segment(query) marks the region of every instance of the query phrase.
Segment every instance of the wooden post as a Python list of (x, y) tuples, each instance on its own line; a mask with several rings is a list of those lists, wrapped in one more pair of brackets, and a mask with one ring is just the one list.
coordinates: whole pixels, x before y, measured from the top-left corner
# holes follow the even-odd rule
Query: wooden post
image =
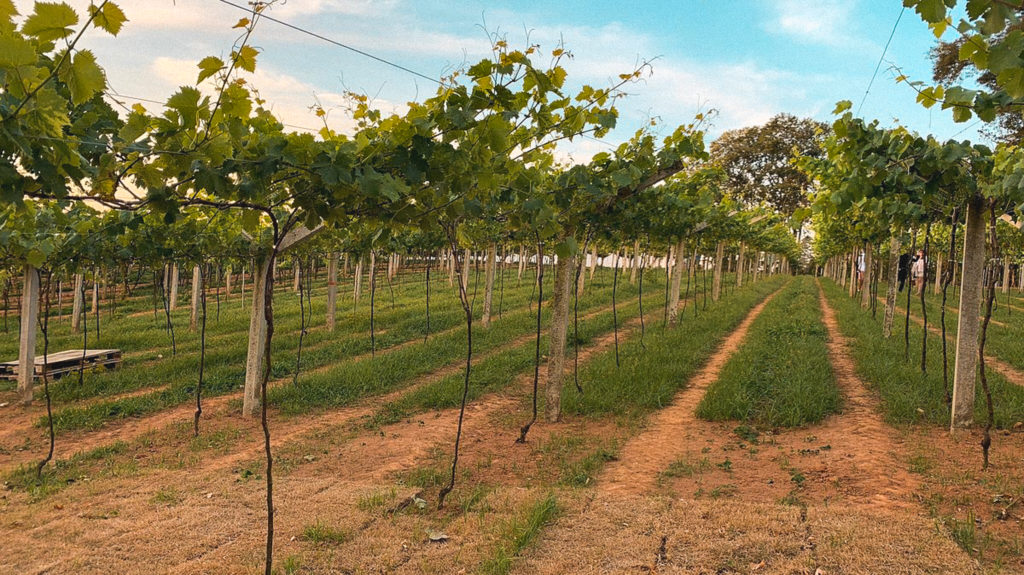
[(463, 256), (463, 266), (461, 278), (462, 288), (466, 294), (470, 294), (470, 289), (469, 276), (471, 268), (471, 249), (465, 248)]
[(985, 230), (984, 203), (982, 198), (975, 196), (968, 204), (965, 229), (962, 274), (962, 284), (959, 303), (952, 405), (951, 430), (968, 427), (973, 423), (975, 392), (979, 339), (979, 317), (985, 257)]
[(849, 297), (852, 298), (856, 295), (859, 283), (858, 278), (858, 270), (857, 262), (858, 258), (856, 249), (850, 256), (850, 271), (849, 278), (850, 282), (848, 287), (849, 289)]
[(937, 295), (941, 293), (941, 288), (943, 267), (943, 260), (946, 259), (942, 257), (943, 253), (937, 253), (938, 256), (936, 260), (936, 274), (933, 291), (933, 295)]
[(327, 295), (326, 326), (329, 332), (335, 330), (336, 309), (336, 305), (338, 289), (337, 286), (338, 256), (337, 252), (330, 252), (329, 257), (327, 276)]
[[(266, 283), (269, 274), (274, 273), (269, 253), (262, 256), (256, 263), (253, 278), (253, 294), (248, 343), (243, 401), (243, 416), (250, 417), (257, 415), (261, 406), (261, 393), (267, 331), (266, 313), (266, 297), (273, 297), (273, 293), (267, 294)], [(279, 253), (285, 253), (290, 249), (308, 240), (324, 227), (318, 227), (312, 230), (301, 226), (292, 230), (281, 239), (277, 247)]]
[(496, 244), (491, 243), (487, 251), (485, 266), (485, 291), (481, 322), (482, 327), (488, 327), (491, 319), (491, 312), (493, 296), (496, 263)]
[(594, 276), (598, 261), (598, 254), (597, 250), (596, 245), (591, 247), (591, 258), (589, 272), (589, 278), (592, 282)]
[(632, 284), (636, 282), (636, 277), (638, 268), (638, 264), (640, 256), (640, 244), (639, 239), (635, 239), (634, 243), (631, 262), (631, 270), (629, 282)]
[(521, 282), (524, 271), (526, 265), (525, 248), (522, 243), (519, 248), (518, 271), (517, 282)]
[(228, 265), (225, 271), (225, 283), (226, 299), (229, 299), (232, 292), (232, 283), (233, 269), (231, 265)]
[(549, 332), (549, 343), (548, 366), (545, 391), (546, 402), (545, 411), (545, 420), (554, 423), (560, 420), (561, 397), (564, 380), (566, 343), (569, 314), (569, 305), (574, 265), (574, 259), (570, 257), (559, 257), (556, 261), (551, 325)]
[[(376, 266), (376, 252), (372, 248), (369, 253), (369, 265), (366, 271), (367, 275), (366, 280), (371, 289), (371, 296), (376, 288), (375, 280)], [(371, 298), (371, 303), (374, 303), (372, 296)]]
[(32, 403), (35, 371), (36, 331), (39, 309), (39, 274), (37, 269), (27, 263), (24, 268), (24, 275), (21, 302), (19, 355), (18, 364), (18, 391), (22, 403), (26, 405)]
[(297, 256), (294, 261), (293, 268), (293, 292), (299, 292), (301, 285), (301, 265), (300, 260)]
[(200, 266), (196, 264), (193, 268), (192, 281), (192, 292), (189, 330), (194, 332), (197, 328), (200, 303), (202, 286)]
[(883, 337), (887, 338), (891, 337), (896, 301), (898, 283), (897, 279), (901, 242), (899, 236), (893, 235), (890, 241), (890, 253), (888, 267), (888, 274), (889, 278), (887, 286), (883, 325)]
[(720, 241), (717, 243), (716, 250), (712, 287), (712, 301), (717, 301), (721, 298), (722, 277), (724, 258), (724, 242)]
[(1002, 266), (1003, 264), (1003, 274), (1001, 286), (1001, 293), (1008, 294), (1009, 292), (1011, 277), (1011, 270), (1008, 262), (1005, 257)]

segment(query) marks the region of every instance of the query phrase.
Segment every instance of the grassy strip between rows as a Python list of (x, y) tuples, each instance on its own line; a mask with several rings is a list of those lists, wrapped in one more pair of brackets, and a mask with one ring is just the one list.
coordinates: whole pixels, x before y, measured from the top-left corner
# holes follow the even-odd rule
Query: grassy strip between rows
[[(1019, 345), (1024, 332), (1024, 312), (1013, 310), (1007, 313), (1008, 308), (1004, 305), (1006, 295), (997, 294), (997, 304), (994, 308), (993, 318), (1002, 324), (990, 323), (986, 344), (986, 353), (1004, 361), (1016, 369), (1024, 371), (1024, 346)], [(958, 327), (957, 299), (953, 290), (950, 286), (948, 293), (946, 316), (946, 330), (952, 346)], [(929, 328), (938, 328), (940, 324), (940, 313), (941, 295), (934, 296), (929, 288), (926, 295), (926, 304)], [(893, 330), (902, 342), (906, 308), (906, 291), (897, 296), (897, 304)], [(914, 319), (921, 319), (921, 309), (919, 297), (915, 292), (912, 296), (910, 330), (920, 332), (922, 328)], [(878, 315), (882, 315), (884, 308), (884, 301), (878, 301)], [(885, 285), (881, 285), (879, 289), (884, 298)], [(929, 333), (929, 339), (936, 338), (938, 334)], [(920, 343), (915, 351), (920, 354)]]
[[(855, 361), (858, 375), (879, 391), (886, 420), (897, 425), (923, 422), (949, 426), (950, 410), (946, 403), (943, 389), (941, 339), (932, 334), (928, 337), (927, 373), (922, 374), (920, 368), (921, 330), (912, 326), (910, 334), (910, 359), (904, 359), (904, 340), (896, 330), (891, 338), (886, 339), (881, 335), (882, 308), (881, 304), (877, 319), (872, 318), (870, 312), (860, 309), (859, 300), (850, 300), (843, 289), (830, 280), (821, 280), (829, 302), (836, 313), (841, 331), (851, 342), (850, 351)], [(1024, 419), (1024, 388), (1011, 383), (989, 368), (987, 376), (993, 399), (996, 428), (1006, 428)], [(986, 403), (980, 382), (976, 385), (975, 421), (986, 421)], [(954, 351), (951, 343), (949, 349), (950, 387), (952, 383)]]
[[(465, 373), (460, 371), (417, 389), (386, 405), (376, 412), (367, 425), (373, 427), (394, 423), (419, 412), (435, 409), (444, 409), (458, 407), (461, 401)], [(530, 341), (486, 358), (474, 365), (470, 374), (470, 387), (467, 399), (472, 401), (486, 394), (504, 389), (518, 377), (532, 368), (535, 357), (535, 340)], [(582, 347), (614, 329), (614, 317), (610, 309), (580, 323), (580, 331), (575, 337), (576, 345)], [(620, 325), (639, 315), (639, 307), (634, 299), (624, 304), (619, 304), (617, 313)], [(547, 335), (543, 334), (541, 340), (542, 353), (546, 352), (549, 341)], [(573, 334), (570, 330), (567, 351), (571, 360), (572, 354)], [(650, 304), (654, 297), (645, 295), (645, 302)], [(567, 393), (575, 394), (574, 390)]]
[[(99, 338), (95, 329), (95, 319), (90, 313), (87, 323), (89, 347), (117, 347), (129, 352), (154, 349), (165, 355), (170, 355), (171, 342), (169, 334), (165, 332), (164, 310), (161, 306), (155, 316), (148, 314), (132, 316), (117, 315), (111, 318), (105, 310), (101, 313)], [(208, 296), (207, 307), (208, 319), (207, 332), (208, 342), (212, 343), (220, 335), (247, 332), (251, 307), (251, 297), (242, 305), (237, 296), (229, 302), (223, 300), (219, 316), (215, 299)], [(298, 330), (300, 319), (299, 294), (289, 291), (275, 293), (275, 320), (280, 322), (280, 333)], [(406, 279), (402, 288), (394, 290), (394, 306), (423, 310), (426, 288), (423, 274)], [(363, 297), (356, 307), (340, 291), (336, 317), (340, 326), (352, 319), (368, 321), (370, 292), (369, 282), (365, 282)], [(57, 321), (55, 315), (51, 315), (50, 330), (51, 350), (81, 348), (84, 333), (71, 333), (70, 323)], [(173, 311), (171, 315), (179, 351), (198, 350), (198, 333), (187, 331), (189, 307), (185, 306)], [(439, 310), (458, 306), (456, 290), (448, 286), (446, 280), (435, 276), (432, 280), (431, 294), (432, 306)], [(532, 282), (522, 282), (519, 286), (506, 278), (501, 300), (504, 305), (513, 307), (526, 304), (532, 290)], [(326, 309), (325, 285), (320, 285), (306, 302), (306, 312), (311, 314), (313, 325), (324, 325)], [(378, 313), (392, 309), (392, 295), (384, 280), (378, 276), (376, 309)], [(0, 342), (0, 357), (17, 355), (17, 338)], [(481, 294), (476, 307), (481, 307), (483, 287), (477, 286)], [(496, 305), (500, 295), (496, 286)], [(37, 340), (43, 341), (40, 333)]]
[(707, 361), (723, 338), (739, 324), (753, 306), (782, 285), (785, 279), (775, 276), (727, 293), (695, 318), (681, 312), (679, 325), (665, 330), (659, 326), (648, 329), (645, 339), (633, 338), (621, 345), (619, 367), (613, 350), (594, 356), (580, 371), (580, 379), (585, 388), (585, 394), (569, 393), (563, 399), (563, 410), (570, 414), (597, 416), (607, 414), (641, 416), (668, 405), (677, 391), (683, 388), (697, 369)]
[[(370, 344), (367, 334), (357, 334), (331, 344), (331, 348), (306, 354), (305, 369), (331, 365), (328, 369), (301, 377), (299, 385), (275, 388), (270, 394), (269, 403), (279, 406), (285, 413), (295, 414), (347, 404), (360, 397), (389, 391), (405, 380), (427, 373), (456, 359), (464, 351), (464, 330), (454, 330), (374, 358), (355, 360), (352, 356), (369, 352)], [(195, 377), (182, 378), (182, 375), (193, 375), (194, 368), (174, 372), (175, 382), (165, 389), (148, 394), (62, 409), (55, 414), (55, 428), (60, 432), (79, 429), (95, 429), (112, 420), (146, 415), (184, 403), (194, 394)], [(223, 395), (236, 389), (244, 371), (245, 350), (241, 346), (213, 353), (204, 389), (207, 396)], [(477, 330), (476, 351), (486, 351), (529, 331), (534, 319), (528, 309), (522, 308), (497, 321), (489, 330)], [(416, 317), (403, 327), (395, 326), (378, 341), (379, 350), (418, 338), (422, 331), (422, 318)], [(581, 300), (580, 307), (582, 312), (610, 301), (609, 290), (600, 288)], [(278, 350), (274, 377), (282, 377), (292, 373), (294, 363), (287, 352)], [(451, 311), (440, 317), (432, 317), (433, 330), (454, 327), (460, 323), (459, 312)], [(36, 425), (46, 423), (41, 418)]]
[[(55, 395), (65, 401), (86, 398), (105, 393), (119, 393), (141, 389), (168, 382), (167, 388), (148, 394), (99, 402), (88, 406), (71, 406), (55, 411), (55, 428), (59, 431), (78, 429), (94, 429), (111, 419), (138, 416), (181, 403), (194, 394), (198, 373), (196, 358), (173, 357), (146, 369), (139, 367), (111, 372), (103, 370), (89, 374), (82, 386), (76, 384), (63, 386)], [(364, 333), (336, 334), (321, 331), (309, 347), (303, 346), (302, 370), (313, 369), (369, 352), (371, 347), (370, 340)], [(204, 379), (204, 394), (214, 396), (232, 392), (243, 378), (246, 349), (236, 343), (233, 347), (211, 348), (207, 354), (207, 369)], [(379, 335), (375, 345), (380, 351), (407, 341), (420, 338), (424, 331), (424, 320), (420, 311), (411, 310), (402, 315), (388, 318), (398, 323), (390, 324), (387, 332)], [(272, 374), (276, 379), (294, 374), (294, 351), (297, 344), (297, 334), (283, 334), (276, 346), (277, 361)], [(441, 330), (459, 325), (461, 313), (450, 310), (432, 317), (432, 329)], [(44, 425), (40, 419), (36, 425)]]
[(556, 497), (550, 493), (544, 497), (532, 503), (519, 514), (502, 525), (499, 540), (495, 548), (493, 555), (482, 563), (479, 572), (486, 575), (504, 575), (510, 572), (516, 558), (537, 539), (542, 529), (557, 517), (559, 510)]
[[(99, 396), (123, 393), (165, 384), (183, 383), (190, 385), (198, 379), (198, 352), (174, 355), (149, 365), (134, 364), (112, 372), (104, 370), (89, 374), (81, 385), (77, 385), (77, 376), (73, 374), (52, 389), (55, 401), (63, 403)], [(340, 325), (335, 333), (322, 329), (311, 330), (303, 339), (302, 370), (312, 369), (351, 356), (370, 352), (371, 343), (367, 333), (370, 319), (359, 317)], [(215, 342), (208, 343), (206, 359), (208, 372), (204, 379), (213, 391), (224, 386), (228, 389), (242, 377), (247, 348), (239, 344), (245, 341), (246, 331), (232, 333), (220, 346)], [(394, 311), (385, 309), (377, 315), (378, 329), (376, 348), (380, 350), (426, 334), (423, 309), (402, 308)], [(298, 333), (283, 332), (275, 340), (275, 353), (277, 358), (272, 375), (276, 378), (294, 374), (295, 362), (280, 360), (290, 355), (294, 357), (298, 343)], [(431, 313), (431, 330), (435, 332), (458, 325), (463, 314), (449, 306)]]
[[(486, 394), (504, 388), (533, 363), (535, 341), (530, 341), (486, 358), (474, 365), (471, 374), (469, 401)], [(460, 404), (464, 373), (460, 371), (420, 388), (385, 406), (371, 420), (379, 424), (391, 423), (418, 411), (430, 409), (442, 409), (454, 407)], [(347, 404), (352, 400), (343, 394), (355, 391), (350, 387), (340, 386), (328, 379), (313, 385), (280, 390), (291, 397), (281, 402), (287, 412), (301, 412), (318, 405), (326, 406)], [(514, 338), (530, 333), (535, 327), (535, 315), (517, 316), (510, 332), (500, 332), (496, 325), (486, 330), (474, 329), (474, 354), (481, 354), (498, 348)], [(413, 360), (403, 358), (401, 350), (389, 356), (387, 365), (378, 365), (377, 378), (387, 387), (361, 391), (359, 396), (390, 391), (396, 383), (428, 373), (434, 369), (418, 369), (408, 363)], [(573, 336), (571, 324), (569, 338), (575, 337), (578, 345), (584, 345), (596, 337), (613, 329), (613, 312), (608, 309), (585, 321), (581, 321), (579, 335)], [(445, 348), (438, 351), (445, 354), (445, 362), (434, 363), (434, 367), (457, 361), (465, 352), (465, 334), (461, 330), (447, 335)], [(620, 324), (638, 315), (640, 309), (635, 298), (618, 303), (618, 319)], [(547, 350), (546, 326), (549, 320), (549, 312), (546, 308), (541, 314), (545, 332), (541, 340), (542, 351)], [(580, 314), (610, 302), (603, 299), (585, 306), (581, 301)], [(647, 292), (643, 298), (648, 305), (657, 301), (657, 292)], [(569, 353), (573, 350), (570, 338)]]
[(822, 322), (817, 287), (812, 277), (804, 276), (794, 280), (766, 306), (752, 324), (745, 340), (724, 366), (718, 378), (709, 388), (697, 409), (698, 418), (715, 421), (736, 420), (768, 427), (795, 427), (817, 422), (840, 409), (841, 399), (828, 355), (826, 328)]
[[(55, 461), (54, 472), (44, 474), (42, 483), (36, 483), (34, 467), (30, 465), (22, 466), (8, 475), (5, 479), (10, 485), (23, 488), (30, 492), (34, 500), (38, 500), (63, 489), (78, 478), (93, 473), (103, 476), (119, 476), (138, 472), (137, 466), (132, 462), (122, 462), (118, 456), (129, 453), (131, 447), (128, 443), (120, 441), (114, 444), (78, 454), (68, 459)], [(532, 344), (518, 347), (515, 354), (498, 353), (492, 359), (512, 357), (512, 367), (506, 358), (484, 368), (474, 366), (474, 397), (508, 383), (513, 379), (512, 370), (523, 370), (523, 364), (532, 361)], [(461, 386), (461, 375), (446, 378), (441, 382), (434, 382), (430, 387), (441, 392), (437, 396), (427, 393), (413, 403), (425, 407), (440, 407), (454, 405), (451, 390)], [(595, 336), (612, 328), (612, 311), (606, 310), (591, 319), (581, 322), (580, 341), (585, 343)], [(627, 321), (638, 313), (639, 309), (634, 299), (619, 304), (619, 321)], [(645, 303), (656, 302), (657, 292), (645, 292)], [(486, 333), (497, 332), (496, 328), (504, 322), (500, 322), (493, 325)], [(464, 352), (464, 343), (459, 335), (459, 352)], [(608, 303), (602, 300), (592, 304), (593, 308)], [(357, 399), (357, 395), (347, 396), (347, 402)], [(536, 316), (528, 315), (531, 327)], [(525, 354), (521, 351), (529, 349), (531, 353)]]

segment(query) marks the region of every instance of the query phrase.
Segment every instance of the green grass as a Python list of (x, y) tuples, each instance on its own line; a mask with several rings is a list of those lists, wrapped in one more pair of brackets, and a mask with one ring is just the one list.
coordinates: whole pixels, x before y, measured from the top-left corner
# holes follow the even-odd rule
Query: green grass
[[(283, 387), (271, 391), (270, 402), (293, 414), (347, 404), (368, 394), (388, 391), (409, 378), (421, 375), (456, 359), (464, 348), (461, 311), (453, 303), (447, 312), (432, 311), (431, 324), (434, 335), (423, 344), (419, 341), (424, 331), (424, 319), (419, 306), (396, 317), (387, 309), (378, 312), (378, 330), (383, 323), (388, 332), (377, 337), (377, 351), (382, 351), (410, 340), (414, 345), (370, 359), (352, 360), (355, 355), (364, 355), (370, 351), (370, 341), (362, 323), (349, 326), (355, 333), (331, 335), (324, 330), (312, 332), (306, 341), (312, 346), (303, 351), (303, 370), (331, 365), (326, 371), (300, 376), (300, 385)], [(193, 397), (198, 371), (194, 358), (173, 358), (144, 374), (138, 369), (90, 375), (85, 386), (91, 389), (131, 390), (135, 386), (118, 382), (143, 377), (168, 378), (173, 382), (167, 388), (148, 394), (99, 402), (91, 405), (66, 407), (55, 411), (55, 429), (59, 432), (81, 429), (97, 429), (110, 420), (143, 416), (187, 402)], [(208, 352), (208, 372), (204, 382), (204, 395), (210, 397), (232, 392), (239, 388), (244, 375), (245, 348), (244, 331), (232, 347)], [(477, 350), (492, 348), (529, 330), (533, 320), (529, 308), (525, 305), (509, 311), (488, 330), (475, 329)], [(275, 339), (275, 379), (293, 374), (297, 334), (284, 333)], [(600, 287), (581, 299), (581, 311), (609, 303), (611, 295), (608, 287)], [(326, 344), (316, 348), (317, 339), (329, 340)], [(627, 297), (633, 289), (627, 287), (623, 291)], [(41, 427), (46, 422), (41, 418), (35, 423)], [(436, 333), (450, 328), (457, 328), (446, 333)], [(519, 289), (526, 293), (531, 289), (524, 286)]]
[(805, 276), (797, 278), (770, 302), (752, 324), (745, 340), (724, 366), (718, 378), (709, 388), (697, 409), (698, 418), (715, 421), (736, 420), (767, 427), (796, 427), (820, 421), (840, 408), (841, 400), (828, 355), (826, 329), (822, 321), (816, 284), (812, 278)]
[[(1007, 306), (1007, 294), (1001, 294), (998, 287), (994, 304), (992, 319), (1000, 323), (991, 323), (988, 330), (985, 353), (1002, 360), (1018, 370), (1024, 371), (1024, 346), (1019, 345), (1024, 333), (1024, 311), (1019, 310), (1024, 304), (1016, 297), (1015, 290), (1011, 290), (1010, 302), (1019, 309), (1013, 309)], [(954, 338), (958, 327), (958, 318), (959, 292), (950, 287), (948, 291), (946, 318), (946, 330), (948, 335)], [(929, 326), (939, 328), (941, 295), (934, 295), (930, 286), (926, 291), (926, 306)], [(894, 336), (902, 342), (905, 322), (906, 304), (906, 291), (897, 295), (897, 306), (893, 328)], [(914, 292), (911, 302), (911, 313), (910, 332), (920, 332), (922, 328), (913, 318), (922, 318), (919, 296)], [(910, 354), (920, 357), (920, 339), (916, 346), (911, 346)], [(884, 312), (884, 304), (881, 300), (878, 304), (878, 314), (880, 318)], [(886, 284), (882, 283), (879, 287), (879, 293), (884, 299)], [(938, 339), (938, 334), (930, 333), (928, 339)], [(954, 339), (950, 339), (949, 345), (952, 350)], [(985, 310), (983, 296), (981, 313)], [(933, 352), (929, 346), (929, 354)]]
[(119, 441), (110, 445), (100, 447), (87, 452), (79, 453), (66, 460), (56, 460), (43, 470), (41, 477), (37, 479), (35, 463), (20, 466), (6, 475), (4, 479), (7, 487), (27, 492), (34, 502), (60, 491), (73, 484), (91, 479), (89, 472), (105, 477), (120, 477), (132, 475), (137, 472), (137, 465), (116, 460), (115, 456), (125, 453), (129, 447), (127, 443)]
[(480, 572), (489, 575), (505, 575), (510, 571), (516, 558), (537, 539), (542, 529), (557, 516), (559, 509), (556, 498), (552, 493), (532, 504), (518, 516), (510, 520), (503, 525), (499, 539), (492, 556), (481, 564)]
[(685, 457), (674, 460), (664, 471), (659, 474), (659, 480), (682, 477), (689, 478), (710, 471), (712, 466), (709, 458), (705, 456), (695, 461), (692, 454), (688, 453)]
[[(423, 411), (456, 407), (460, 404), (464, 382), (464, 372), (460, 371), (423, 386), (384, 406), (373, 415), (368, 426), (378, 426), (393, 423)], [(468, 400), (472, 401), (482, 396), (505, 388), (523, 373), (532, 369), (535, 356), (535, 341), (531, 340), (515, 347), (487, 357), (473, 365), (470, 374), (470, 387)], [(612, 312), (608, 310), (580, 323), (580, 331), (575, 339), (581, 347), (614, 329)], [(618, 316), (620, 324), (638, 315), (639, 309), (635, 302), (619, 303)], [(541, 336), (541, 347), (542, 355), (548, 348), (548, 339), (546, 333)], [(572, 336), (566, 350), (572, 358)], [(474, 346), (479, 353), (482, 348)], [(574, 389), (567, 394), (576, 394)]]
[(351, 532), (333, 527), (318, 519), (315, 523), (305, 526), (303, 530), (302, 539), (318, 545), (336, 545), (344, 543), (352, 537)]
[(737, 326), (755, 304), (780, 287), (785, 280), (780, 277), (771, 277), (725, 293), (719, 302), (711, 304), (694, 319), (689, 308), (680, 315), (680, 322), (675, 328), (663, 329), (658, 321), (649, 325), (643, 342), (636, 336), (621, 345), (619, 366), (617, 368), (614, 350), (598, 354), (580, 369), (580, 380), (585, 390), (585, 394), (569, 393), (563, 397), (563, 411), (570, 414), (599, 416), (609, 414), (639, 417), (665, 406), (712, 354), (722, 339)]
[[(941, 343), (940, 338), (931, 333), (928, 338), (927, 373), (922, 374), (920, 369), (921, 327), (911, 324), (910, 337), (910, 359), (904, 360), (904, 342), (901, 331), (894, 328), (893, 336), (888, 339), (882, 338), (881, 329), (883, 307), (880, 301), (878, 317), (873, 320), (870, 313), (860, 308), (859, 302), (848, 298), (844, 289), (829, 280), (821, 280), (826, 295), (837, 316), (841, 331), (851, 342), (850, 350), (856, 365), (858, 375), (866, 382), (877, 389), (887, 421), (894, 424), (907, 424), (926, 422), (943, 426), (949, 426), (950, 414), (943, 389)], [(987, 377), (992, 392), (996, 427), (1007, 428), (1024, 419), (1024, 388), (1011, 383), (989, 368)], [(982, 422), (986, 420), (985, 398), (979, 381), (976, 387), (975, 421)], [(952, 346), (949, 351), (950, 386), (952, 385), (953, 351)]]

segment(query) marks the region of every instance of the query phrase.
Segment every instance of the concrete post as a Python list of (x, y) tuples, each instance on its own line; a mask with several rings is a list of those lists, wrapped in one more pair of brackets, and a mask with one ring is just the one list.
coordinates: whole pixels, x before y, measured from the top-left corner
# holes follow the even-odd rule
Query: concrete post
[(243, 402), (243, 417), (253, 417), (259, 414), (261, 404), (261, 388), (267, 330), (267, 325), (265, 311), (266, 287), (266, 279), (270, 269), (270, 259), (267, 257), (257, 262), (256, 271), (252, 279), (253, 292), (249, 331)]
[(202, 285), (200, 265), (193, 266), (192, 283), (192, 291), (189, 330), (194, 332), (197, 328), (199, 311), (201, 296), (201, 290), (204, 289)]
[(975, 392), (979, 339), (979, 317), (985, 257), (985, 232), (984, 203), (981, 197), (973, 197), (968, 206), (965, 230), (961, 289), (958, 316), (951, 424), (951, 430), (968, 427), (973, 423)]
[(338, 262), (339, 258), (337, 252), (331, 252), (329, 255), (327, 285), (328, 285), (327, 292), (326, 325), (328, 331), (333, 331), (335, 327), (337, 294), (338, 292), (337, 282)]
[(717, 243), (716, 250), (712, 287), (712, 301), (718, 301), (721, 296), (722, 279), (724, 252), (724, 242), (720, 241)]
[(35, 369), (36, 331), (39, 309), (39, 289), (40, 285), (38, 269), (30, 265), (25, 265), (21, 303), (21, 314), (18, 371), (18, 392), (22, 403), (26, 405), (32, 403)]

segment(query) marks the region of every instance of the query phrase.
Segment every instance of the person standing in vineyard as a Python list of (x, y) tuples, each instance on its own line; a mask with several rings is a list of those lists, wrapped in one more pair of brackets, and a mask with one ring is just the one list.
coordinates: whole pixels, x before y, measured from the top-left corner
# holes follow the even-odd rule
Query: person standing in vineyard
[(899, 256), (898, 267), (898, 289), (900, 293), (903, 290), (908, 276), (909, 268), (911, 257), (909, 253), (904, 253)]
[(919, 250), (915, 256), (911, 271), (911, 274), (916, 291), (919, 295), (923, 291), (925, 283), (925, 270), (926, 263), (923, 250)]
[(862, 290), (866, 267), (865, 258), (865, 251), (860, 251), (857, 261), (857, 274), (858, 290)]

